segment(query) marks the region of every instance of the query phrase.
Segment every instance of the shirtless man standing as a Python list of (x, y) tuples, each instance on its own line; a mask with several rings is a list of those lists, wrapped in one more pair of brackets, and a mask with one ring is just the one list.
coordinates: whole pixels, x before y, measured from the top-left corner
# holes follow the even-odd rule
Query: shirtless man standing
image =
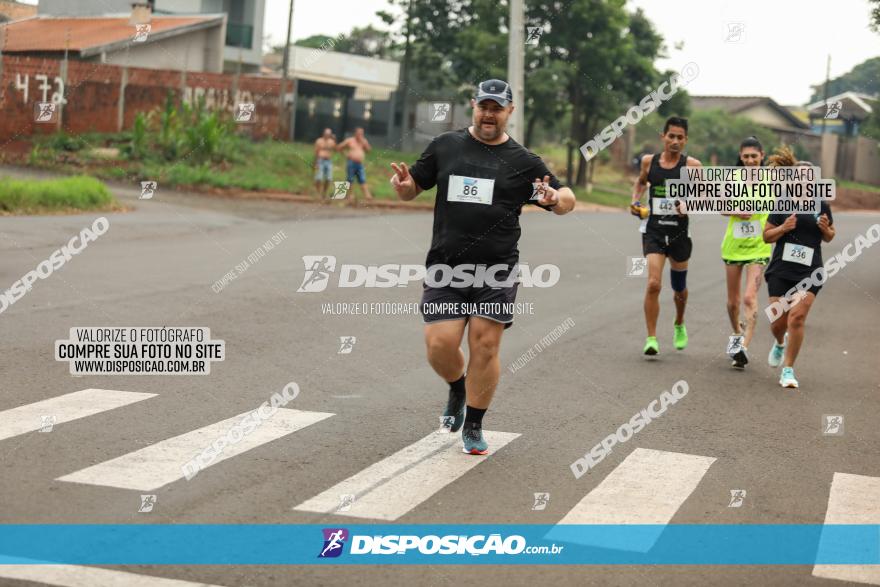
[(320, 199), (326, 198), (328, 188), (332, 180), (332, 157), (336, 144), (331, 128), (325, 128), (321, 137), (316, 140), (314, 144), (316, 173), (315, 178), (315, 189)]
[[(359, 127), (355, 129), (354, 136), (346, 139), (335, 148), (340, 151), (347, 150), (347, 181), (352, 184), (356, 176), (361, 192), (366, 200), (372, 200), (373, 198), (366, 183), (366, 175), (363, 163), (367, 152), (371, 150), (371, 146), (365, 137), (363, 128)], [(357, 200), (355, 196), (355, 205), (357, 204)]]

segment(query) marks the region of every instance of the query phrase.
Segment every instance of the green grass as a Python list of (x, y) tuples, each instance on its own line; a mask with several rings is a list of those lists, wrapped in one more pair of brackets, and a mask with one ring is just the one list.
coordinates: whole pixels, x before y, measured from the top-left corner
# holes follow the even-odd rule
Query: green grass
[[(600, 164), (596, 166), (593, 176), (594, 185), (591, 193), (587, 193), (585, 188), (575, 187), (574, 191), (578, 201), (615, 207), (626, 208), (629, 204), (632, 181), (621, 171), (609, 165)], [(567, 153), (564, 145), (555, 144), (541, 145), (534, 149), (560, 177), (560, 180), (564, 181)], [(575, 169), (581, 156), (580, 150), (575, 150), (573, 162)]]
[(630, 203), (630, 196), (609, 192), (595, 187), (591, 193), (587, 194), (585, 188), (576, 187), (574, 190), (576, 198), (579, 201), (620, 208), (627, 208)]
[[(85, 173), (101, 178), (131, 182), (154, 179), (161, 186), (181, 188), (239, 189), (249, 191), (267, 191), (314, 195), (313, 145), (272, 141), (253, 142), (243, 138), (235, 138), (234, 153), (223, 163), (196, 162), (190, 158), (167, 161), (148, 153), (144, 160), (119, 160), (115, 162), (96, 160), (89, 155), (89, 148), (124, 144), (129, 135), (124, 133), (117, 135), (90, 135), (87, 141), (76, 141), (68, 137), (48, 137), (38, 141), (30, 162), (40, 167)], [(390, 162), (405, 162), (411, 165), (417, 160), (419, 153), (374, 147), (366, 159), (367, 184), (374, 197), (381, 200), (397, 200), (389, 182), (392, 172)], [(576, 197), (580, 201), (625, 208), (629, 202), (629, 181), (623, 173), (606, 165), (599, 165), (594, 174), (595, 183), (592, 194), (581, 188), (575, 188)], [(566, 152), (563, 146), (550, 144), (534, 149), (552, 168), (564, 176)], [(335, 181), (345, 181), (345, 156), (337, 152), (333, 158), (333, 177)], [(417, 202), (433, 202), (436, 190), (432, 189), (420, 195)]]
[(0, 212), (11, 214), (27, 214), (66, 211), (113, 209), (119, 207), (118, 203), (103, 183), (95, 178), (84, 176), (76, 176), (61, 179), (39, 180), (20, 180), (4, 178), (0, 183)]
[[(277, 191), (298, 194), (314, 194), (313, 146), (305, 144), (270, 141), (252, 143), (243, 141), (234, 160), (220, 166), (189, 165), (185, 162), (166, 163), (154, 161), (145, 162), (136, 173), (143, 179), (156, 179), (161, 185), (178, 186), (207, 186), (217, 188), (235, 188), (251, 191)], [(375, 148), (367, 156), (366, 166), (367, 184), (374, 197), (388, 200), (397, 199), (389, 183), (391, 174), (390, 161), (400, 161), (415, 162), (416, 154)], [(333, 180), (345, 181), (345, 158), (340, 152), (333, 156)], [(433, 199), (433, 190), (426, 196), (420, 196), (420, 200)]]
[[(141, 161), (121, 161), (116, 165), (99, 164), (90, 167), (87, 153), (78, 154), (89, 173), (101, 178), (125, 180), (152, 180), (169, 187), (205, 187), (223, 189), (238, 189), (250, 191), (274, 191), (298, 194), (314, 194), (313, 146), (308, 144), (272, 141), (254, 142), (242, 139), (237, 142), (234, 157), (221, 164), (198, 163), (184, 158), (170, 162), (152, 158)], [(366, 157), (367, 185), (375, 198), (389, 200), (397, 199), (389, 183), (392, 171), (389, 163), (403, 161), (411, 164), (418, 158), (418, 154), (375, 147)], [(31, 162), (45, 168), (66, 168), (55, 162), (53, 145), (47, 141), (39, 145)], [(333, 180), (344, 181), (346, 159), (342, 153), (336, 153), (333, 158)], [(433, 201), (434, 189), (419, 196), (419, 201)]]
[(878, 186), (862, 183), (846, 180), (837, 180), (837, 186), (852, 189), (862, 190), (876, 193), (880, 193), (880, 186)]

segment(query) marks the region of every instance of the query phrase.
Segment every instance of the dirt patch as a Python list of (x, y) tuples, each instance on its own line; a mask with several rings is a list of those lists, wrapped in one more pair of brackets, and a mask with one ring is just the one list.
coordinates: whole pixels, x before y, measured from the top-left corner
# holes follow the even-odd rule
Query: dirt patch
[(875, 210), (880, 211), (880, 193), (862, 189), (846, 188), (837, 185), (836, 198), (832, 203), (832, 209), (849, 210)]
[(0, 152), (0, 161), (11, 163), (26, 163), (32, 150), (32, 141), (21, 139), (12, 140), (2, 145), (2, 152)]
[(359, 199), (356, 206), (354, 199), (338, 200), (333, 200), (326, 198), (319, 200), (317, 196), (284, 192), (262, 191), (253, 191), (193, 185), (180, 185), (173, 189), (178, 190), (201, 194), (225, 198), (248, 199), (257, 199), (328, 205), (333, 204), (339, 204), (362, 208), (413, 210), (421, 211), (432, 210), (434, 206), (433, 202), (407, 202), (392, 200), (369, 200)]
[(105, 206), (87, 209), (83, 209), (68, 207), (55, 207), (51, 208), (39, 207), (11, 211), (0, 208), (0, 217), (23, 216), (53, 216), (80, 215), (86, 213), (98, 213), (102, 212), (113, 213), (127, 213), (132, 212), (135, 208), (121, 204), (114, 204), (109, 206)]

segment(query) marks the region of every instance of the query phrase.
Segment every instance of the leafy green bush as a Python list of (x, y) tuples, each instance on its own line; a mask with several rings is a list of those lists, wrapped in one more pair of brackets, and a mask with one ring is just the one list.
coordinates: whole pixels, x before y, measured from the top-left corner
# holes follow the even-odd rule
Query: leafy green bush
[(130, 143), (123, 148), (123, 153), (127, 156), (134, 159), (141, 159), (147, 154), (147, 143), (148, 139), (147, 118), (144, 114), (139, 112), (136, 116), (131, 133)]
[(47, 145), (54, 150), (59, 151), (63, 150), (73, 152), (78, 151), (86, 147), (88, 143), (83, 137), (76, 135), (70, 135), (64, 132), (60, 132), (50, 136), (47, 142)]
[(166, 161), (176, 161), (184, 159), (198, 165), (205, 163), (218, 163), (234, 159), (239, 139), (234, 133), (234, 124), (227, 114), (208, 110), (202, 97), (193, 105), (185, 103), (176, 104), (173, 93), (169, 92), (162, 109), (149, 115), (138, 114), (128, 147), (124, 150), (128, 157), (135, 160), (145, 160), (154, 155)]

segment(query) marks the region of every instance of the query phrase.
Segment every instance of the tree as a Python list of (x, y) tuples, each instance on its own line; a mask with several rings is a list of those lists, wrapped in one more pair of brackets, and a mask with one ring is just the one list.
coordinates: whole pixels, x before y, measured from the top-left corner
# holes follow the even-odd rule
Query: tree
[[(660, 54), (663, 47), (662, 39), (640, 9), (630, 13), (625, 10), (625, 0), (576, 0), (564, 6), (564, 14), (560, 14), (562, 6), (554, 0), (533, 0), (529, 18), (535, 23), (552, 22), (552, 32), (540, 39), (549, 45), (552, 58), (565, 64), (567, 99), (571, 106), (570, 123), (568, 133), (569, 161), (574, 148), (582, 144), (652, 91), (660, 81), (660, 75), (652, 63)], [(585, 185), (588, 175), (588, 167), (584, 158), (578, 155), (577, 173), (574, 184)]]
[(570, 75), (567, 66), (558, 60), (553, 60), (545, 55), (534, 60), (526, 59), (525, 88), (525, 104), (518, 107), (525, 107), (525, 124), (524, 145), (529, 147), (533, 144), (536, 130), (539, 125), (545, 129), (560, 131), (557, 135), (566, 135), (561, 125), (570, 108), (567, 92), (567, 81)]
[[(675, 94), (671, 98), (660, 105), (657, 111), (664, 119), (673, 116), (687, 117), (691, 112), (691, 103), (690, 96), (684, 88), (679, 88)], [(668, 79), (677, 72), (670, 70), (666, 70), (661, 77), (663, 79)]]
[(875, 100), (870, 102), (872, 109), (872, 113), (863, 121), (859, 125), (859, 134), (877, 141), (880, 141), (880, 100)]
[(448, 53), (456, 46), (457, 37), (461, 31), (455, 25), (460, 16), (455, 12), (461, 2), (450, 0), (389, 0), (389, 5), (403, 16), (398, 18), (387, 11), (377, 13), (386, 23), (393, 26), (390, 35), (394, 47), (403, 48), (406, 43), (407, 14), (409, 14), (409, 55), (402, 56), (410, 61), (410, 88), (400, 88), (409, 99), (417, 99), (423, 90), (429, 92), (440, 93), (451, 88), (457, 88), (461, 84), (455, 78)]
[[(293, 44), (301, 47), (305, 47), (319, 49), (335, 42), (335, 37), (322, 34), (316, 34), (299, 40), (295, 40)], [(273, 52), (282, 53), (284, 49), (284, 45), (283, 45), (273, 47)]]
[[(829, 97), (848, 91), (853, 91), (873, 95), (880, 95), (880, 57), (875, 57), (861, 63), (845, 74), (830, 80), (828, 92)], [(813, 94), (809, 102), (816, 102), (824, 99), (824, 81), (818, 84), (812, 85)]]
[(503, 26), (507, 18), (507, 4), (493, 0), (389, 0), (389, 10), (377, 13), (391, 29), (392, 43), (402, 57), (401, 80), (397, 103), (402, 113), (404, 139), (411, 136), (406, 130), (414, 121), (410, 114), (413, 105), (420, 101), (462, 101), (471, 96), (475, 85), (488, 77), (506, 77), (507, 38)]
[[(625, 0), (526, 0), (525, 25), (545, 28), (537, 47), (528, 47), (526, 54), (526, 103), (517, 107), (526, 108), (526, 142), (531, 141), (537, 124), (559, 126), (563, 120), (569, 120), (569, 128), (564, 130), (570, 152), (652, 91), (663, 78), (653, 65), (663, 47), (663, 40), (641, 10), (627, 12)], [(390, 28), (392, 47), (409, 47), (403, 54), (405, 69), (402, 87), (404, 110), (414, 101), (444, 98), (460, 100), (471, 96), (475, 85), (486, 78), (506, 78), (509, 6), (506, 0), (389, 0), (390, 10), (379, 14)], [(578, 155), (577, 183), (584, 184), (587, 176), (586, 162)]]
[[(297, 46), (328, 50), (358, 55), (387, 59), (397, 58), (397, 52), (389, 32), (380, 30), (369, 25), (365, 27), (355, 27), (347, 34), (341, 34), (334, 37), (322, 34), (313, 35), (294, 42)], [(283, 52), (283, 46), (275, 47), (274, 51)]]
[[(717, 165), (736, 165), (741, 141), (750, 136), (756, 136), (764, 148), (766, 155), (770, 155), (779, 142), (776, 135), (770, 130), (757, 124), (745, 116), (734, 116), (720, 109), (696, 111), (689, 116), (689, 135), (686, 150), (688, 154), (697, 158), (705, 165), (710, 165), (713, 155), (717, 157)], [(647, 145), (656, 152), (662, 147), (659, 136), (666, 116), (658, 112), (644, 119), (636, 129), (636, 144)]]
[(349, 34), (345, 35), (338, 41), (334, 50), (347, 53), (385, 59), (390, 59), (398, 57), (389, 32), (380, 30), (369, 25), (365, 27), (355, 27)]

